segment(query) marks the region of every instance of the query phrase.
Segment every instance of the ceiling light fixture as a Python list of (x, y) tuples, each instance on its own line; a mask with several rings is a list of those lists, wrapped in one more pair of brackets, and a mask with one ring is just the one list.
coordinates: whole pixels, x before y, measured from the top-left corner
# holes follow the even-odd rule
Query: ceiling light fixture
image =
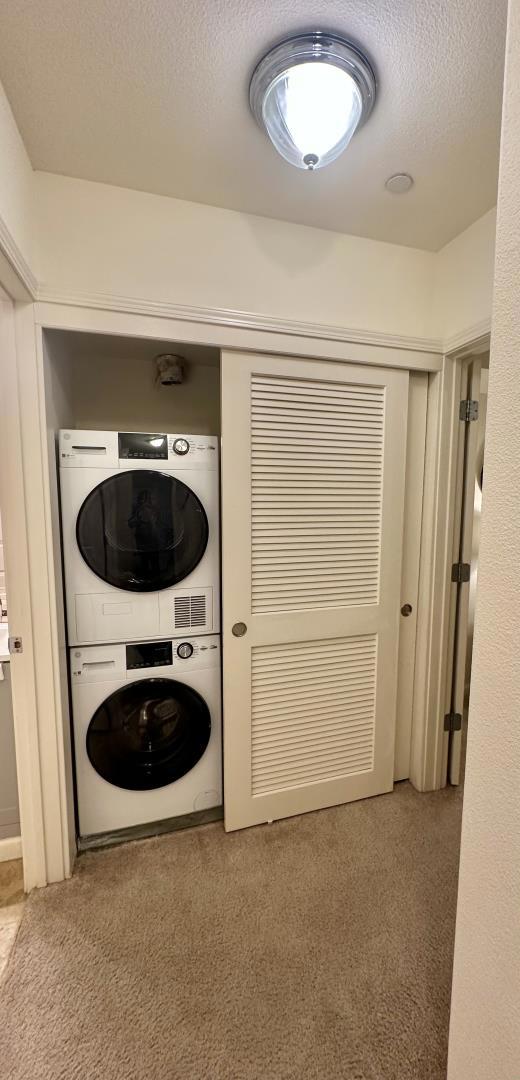
[(333, 162), (346, 148), (356, 130), (366, 121), (374, 105), (376, 93), (376, 79), (371, 65), (358, 48), (337, 35), (317, 31), (299, 35), (280, 44), (267, 53), (255, 69), (250, 83), (250, 103), (253, 113), (283, 158), (300, 169), (315, 170)]

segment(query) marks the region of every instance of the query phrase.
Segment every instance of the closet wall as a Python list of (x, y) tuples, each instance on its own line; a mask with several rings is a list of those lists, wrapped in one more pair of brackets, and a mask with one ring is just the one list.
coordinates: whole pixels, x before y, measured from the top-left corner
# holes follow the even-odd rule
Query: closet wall
[[(172, 342), (57, 331), (47, 331), (46, 336), (47, 414), (54, 427), (70, 427), (101, 430), (155, 430), (201, 434), (220, 434), (220, 387), (219, 350)], [(164, 352), (175, 352), (184, 359), (184, 380), (182, 384), (163, 386), (158, 382), (154, 358)]]

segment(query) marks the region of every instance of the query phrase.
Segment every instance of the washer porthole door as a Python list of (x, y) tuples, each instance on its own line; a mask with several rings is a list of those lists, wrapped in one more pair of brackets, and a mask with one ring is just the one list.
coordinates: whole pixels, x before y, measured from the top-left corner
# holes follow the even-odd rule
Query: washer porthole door
[(156, 591), (171, 587), (189, 575), (199, 563), (206, 549), (208, 540), (208, 523), (205, 511), (199, 499), (187, 485), (171, 475), (156, 471), (135, 469), (119, 473), (102, 481), (86, 498), (78, 514), (76, 529), (77, 543), (83, 559), (94, 573), (108, 584), (127, 591), (141, 592)]
[(191, 770), (203, 756), (209, 742), (211, 731), (211, 720), (208, 706), (200, 694), (192, 688), (178, 681), (164, 678), (149, 678), (136, 681), (117, 690), (98, 707), (91, 720), (86, 734), (86, 746), (89, 759), (96, 772), (105, 780), (118, 787), (133, 790), (150, 790), (173, 783)]

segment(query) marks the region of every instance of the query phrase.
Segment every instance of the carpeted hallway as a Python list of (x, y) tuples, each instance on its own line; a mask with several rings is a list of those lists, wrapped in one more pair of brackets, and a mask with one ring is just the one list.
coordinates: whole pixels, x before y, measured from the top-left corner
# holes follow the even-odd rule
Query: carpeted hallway
[(456, 788), (421, 796), (404, 782), (389, 795), (229, 835), (219, 823), (80, 857), (73, 881), (31, 893), (1, 987), (0, 1061), (3, 1080), (337, 1080), (444, 1080), (445, 1074), (462, 791)]

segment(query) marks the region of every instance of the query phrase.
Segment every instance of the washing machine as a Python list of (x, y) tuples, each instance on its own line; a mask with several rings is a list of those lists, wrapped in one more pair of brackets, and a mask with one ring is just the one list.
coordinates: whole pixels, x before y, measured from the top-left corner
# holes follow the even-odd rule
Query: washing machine
[(59, 434), (59, 464), (68, 640), (70, 645), (172, 637), (179, 632), (212, 633), (219, 630), (219, 491), (218, 442), (217, 437), (179, 434), (62, 430)]
[(82, 838), (207, 810), (222, 805), (220, 637), (212, 635), (204, 637), (185, 637), (149, 642), (139, 642), (70, 648), (70, 667), (79, 828)]

